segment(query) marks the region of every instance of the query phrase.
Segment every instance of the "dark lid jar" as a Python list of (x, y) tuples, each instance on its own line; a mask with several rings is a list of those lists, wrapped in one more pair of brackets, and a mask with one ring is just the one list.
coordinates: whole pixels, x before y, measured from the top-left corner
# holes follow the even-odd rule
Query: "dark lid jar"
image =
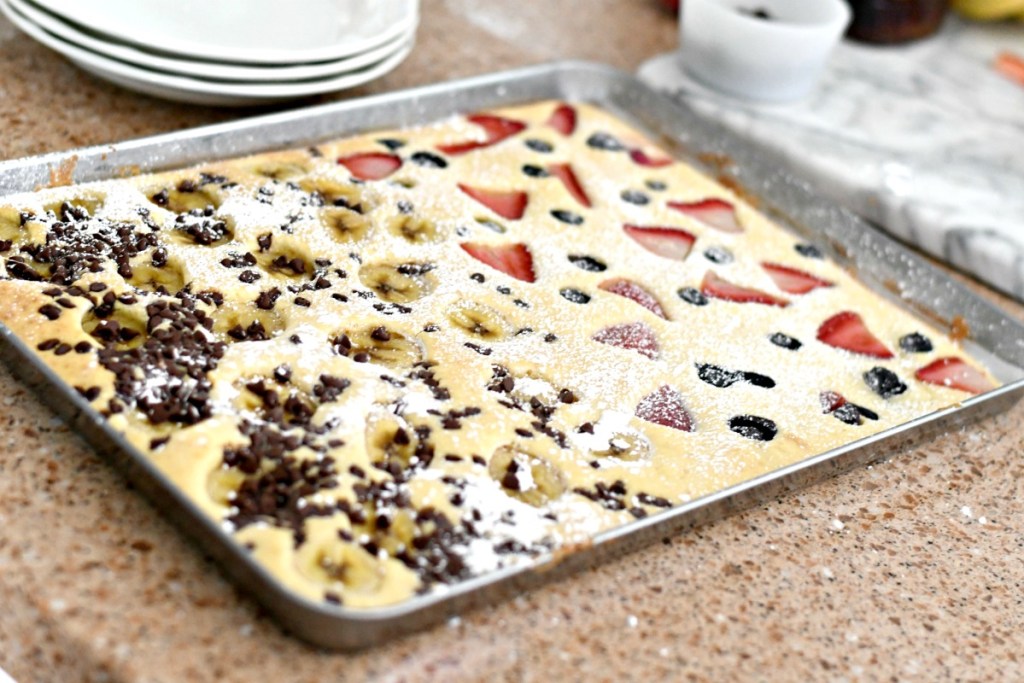
[(860, 41), (874, 43), (898, 43), (911, 41), (931, 35), (939, 28), (948, 10), (948, 0), (847, 0), (853, 11), (853, 20), (847, 32), (849, 37)]

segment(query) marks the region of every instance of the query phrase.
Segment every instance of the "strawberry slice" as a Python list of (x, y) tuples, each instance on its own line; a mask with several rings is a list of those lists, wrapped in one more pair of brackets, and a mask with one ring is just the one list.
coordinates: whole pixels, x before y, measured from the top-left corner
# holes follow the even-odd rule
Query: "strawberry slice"
[(693, 421), (686, 408), (682, 397), (680, 393), (668, 385), (663, 385), (655, 391), (643, 398), (637, 406), (635, 412), (636, 417), (649, 422), (679, 430), (689, 432), (694, 431)]
[(682, 261), (687, 257), (696, 239), (691, 233), (681, 229), (657, 226), (645, 227), (626, 224), (623, 228), (627, 235), (636, 241), (645, 249), (659, 256)]
[(379, 180), (388, 176), (399, 168), (402, 164), (402, 160), (396, 156), (379, 152), (365, 152), (338, 158), (337, 163), (344, 166), (355, 177), (362, 180)]
[(593, 335), (592, 339), (597, 342), (635, 351), (651, 359), (656, 359), (660, 351), (654, 331), (648, 326), (641, 322), (634, 322), (615, 325), (604, 328)]
[(591, 207), (592, 203), (576, 177), (570, 165), (566, 163), (560, 164), (551, 164), (547, 168), (550, 174), (560, 179), (570, 194), (584, 207)]
[(574, 132), (577, 122), (576, 111), (572, 106), (563, 103), (556, 108), (547, 121), (546, 125), (550, 126), (563, 135), (568, 136)]
[(481, 127), (485, 134), (485, 139), (481, 141), (475, 140), (443, 145), (439, 145), (437, 149), (447, 155), (458, 155), (496, 144), (520, 132), (526, 128), (526, 124), (515, 120), (488, 114), (475, 114), (467, 117), (467, 121)]
[(642, 306), (663, 319), (668, 319), (662, 307), (654, 295), (638, 284), (630, 280), (621, 278), (606, 280), (598, 285), (600, 289), (629, 299)]
[(730, 282), (719, 276), (713, 271), (708, 270), (705, 274), (701, 286), (701, 292), (706, 296), (737, 303), (754, 303), (784, 307), (790, 303), (786, 300), (756, 289), (740, 286)]
[(817, 288), (832, 287), (834, 283), (817, 277), (804, 271), (774, 263), (762, 262), (761, 266), (773, 280), (778, 288), (790, 294), (804, 294)]
[(920, 381), (956, 389), (973, 394), (980, 394), (995, 388), (988, 378), (980, 371), (957, 357), (946, 357), (938, 359), (915, 372), (915, 377)]
[(667, 166), (673, 163), (673, 159), (665, 157), (659, 158), (653, 158), (649, 156), (640, 148), (630, 149), (630, 157), (636, 164), (647, 167), (655, 168), (659, 168)]
[(725, 200), (717, 199), (707, 199), (695, 202), (684, 202), (672, 201), (668, 202), (668, 207), (698, 220), (711, 227), (726, 233), (739, 233), (744, 231), (737, 219), (734, 206)]
[(856, 313), (849, 311), (844, 311), (833, 316), (822, 323), (817, 332), (817, 339), (831, 346), (864, 355), (885, 359), (894, 357), (892, 352), (868, 330), (861, 317)]
[(461, 248), (472, 257), (485, 264), (510, 276), (526, 282), (534, 282), (536, 278), (533, 267), (532, 255), (525, 244), (520, 243), (500, 245), (491, 245), (468, 242), (459, 244)]
[(527, 193), (520, 191), (500, 191), (476, 188), (461, 183), (457, 185), (460, 190), (475, 200), (506, 219), (517, 220), (523, 216), (528, 202)]

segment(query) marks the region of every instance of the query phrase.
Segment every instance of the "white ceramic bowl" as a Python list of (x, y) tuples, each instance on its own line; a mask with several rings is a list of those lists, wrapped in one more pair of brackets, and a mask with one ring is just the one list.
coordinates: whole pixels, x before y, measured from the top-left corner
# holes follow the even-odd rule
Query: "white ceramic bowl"
[[(683, 0), (680, 21), (680, 57), (683, 68), (696, 79), (717, 90), (746, 99), (778, 102), (798, 99), (809, 93), (823, 72), (829, 55), (851, 20), (852, 12), (844, 0)], [(768, 18), (755, 16), (757, 10), (767, 14)]]

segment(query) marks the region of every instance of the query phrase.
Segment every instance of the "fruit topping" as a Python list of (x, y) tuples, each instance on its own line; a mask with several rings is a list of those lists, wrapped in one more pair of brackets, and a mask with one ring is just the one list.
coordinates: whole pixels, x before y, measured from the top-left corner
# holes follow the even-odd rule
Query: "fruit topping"
[(553, 151), (554, 147), (549, 143), (543, 140), (532, 138), (526, 140), (524, 144), (530, 149), (539, 153), (549, 153)]
[(878, 414), (867, 408), (849, 402), (839, 393), (832, 391), (824, 391), (819, 394), (819, 400), (823, 413), (830, 414), (846, 424), (855, 425), (860, 425), (865, 417), (872, 420), (879, 420)]
[(657, 168), (666, 166), (672, 164), (673, 160), (667, 157), (653, 158), (649, 156), (642, 150), (638, 148), (630, 150), (630, 157), (636, 164), (647, 167)]
[(487, 306), (470, 300), (463, 300), (452, 306), (447, 314), (450, 323), (470, 336), (486, 341), (499, 341), (510, 335), (510, 327), (507, 322), (498, 312)]
[(646, 187), (651, 190), (656, 191), (663, 191), (667, 189), (667, 184), (661, 180), (653, 179), (649, 179), (645, 181)]
[(440, 156), (430, 152), (424, 151), (419, 151), (411, 155), (410, 160), (417, 165), (428, 168), (444, 169), (448, 166), (448, 162)]
[(763, 417), (752, 415), (741, 415), (730, 418), (728, 422), (730, 430), (748, 439), (763, 441), (771, 441), (777, 434), (777, 426), (773, 421)]
[(929, 338), (918, 332), (914, 332), (903, 336), (899, 340), (899, 345), (901, 349), (909, 353), (923, 353), (933, 351), (933, 345)]
[(684, 202), (672, 201), (668, 202), (668, 207), (691, 217), (717, 230), (728, 233), (740, 233), (744, 230), (737, 220), (735, 210), (732, 204), (724, 200), (718, 199), (707, 199), (695, 202)]
[(402, 147), (406, 144), (403, 140), (392, 138), (382, 138), (375, 141), (388, 149), (393, 151)]
[(789, 302), (762, 291), (733, 284), (709, 270), (705, 274), (701, 286), (701, 292), (706, 296), (737, 303), (755, 303), (783, 307), (788, 306)]
[(558, 105), (545, 124), (554, 129), (563, 135), (568, 136), (574, 132), (577, 120), (575, 108), (565, 103)]
[(460, 183), (458, 186), (461, 191), (499, 215), (510, 220), (517, 220), (521, 218), (525, 211), (528, 201), (527, 193), (520, 191), (500, 191), (476, 188)]
[(861, 317), (856, 313), (849, 311), (844, 311), (833, 316), (822, 323), (817, 332), (817, 339), (831, 346), (864, 355), (885, 359), (893, 357), (892, 353), (868, 330)]
[(499, 271), (517, 279), (527, 282), (534, 282), (536, 278), (533, 266), (532, 256), (525, 244), (520, 243), (500, 245), (492, 245), (468, 242), (459, 244), (461, 248), (472, 257)]
[(896, 374), (890, 370), (877, 366), (864, 373), (863, 377), (869, 388), (883, 398), (887, 399), (905, 392), (908, 388), (906, 384), (902, 382)]
[(647, 250), (657, 255), (674, 260), (684, 260), (689, 253), (695, 240), (695, 236), (684, 230), (666, 227), (648, 227), (632, 225), (624, 225), (625, 233)]
[(549, 177), (549, 172), (542, 167), (530, 164), (525, 164), (521, 169), (524, 174), (531, 177), (540, 178)]
[(719, 388), (725, 388), (742, 381), (763, 388), (773, 388), (776, 384), (774, 380), (768, 376), (753, 372), (729, 370), (712, 364), (697, 364), (698, 377), (705, 382)]
[(802, 342), (781, 332), (777, 332), (770, 335), (769, 339), (772, 344), (790, 350), (797, 350), (802, 346)]
[(579, 304), (586, 304), (591, 300), (591, 296), (577, 289), (571, 288), (563, 288), (559, 290), (559, 294), (568, 301)]
[(621, 278), (605, 280), (597, 286), (602, 290), (631, 300), (664, 319), (668, 318), (655, 296), (638, 284), (630, 280)]
[(726, 264), (731, 263), (734, 259), (732, 253), (724, 248), (713, 246), (705, 250), (703, 254), (706, 259), (718, 264)]
[(365, 152), (338, 158), (337, 163), (344, 166), (356, 178), (363, 180), (379, 180), (388, 176), (398, 169), (403, 164), (398, 156), (377, 152)]
[(627, 189), (622, 191), (620, 194), (620, 198), (625, 202), (639, 206), (647, 205), (650, 201), (650, 198), (644, 193), (638, 190)]
[(981, 372), (958, 357), (945, 357), (936, 360), (928, 365), (918, 370), (914, 375), (918, 380), (929, 383), (956, 389), (973, 394), (979, 394), (990, 390), (994, 387), (990, 380)]
[(819, 259), (823, 259), (824, 255), (818, 247), (812, 244), (795, 244), (794, 249), (801, 255), (808, 258)]
[(604, 151), (623, 151), (625, 148), (619, 140), (610, 134), (602, 132), (596, 132), (587, 138), (586, 144), (590, 147)]
[(773, 263), (761, 263), (762, 267), (773, 280), (778, 288), (790, 294), (804, 294), (817, 288), (832, 287), (834, 283), (817, 277), (801, 270)]
[(381, 263), (363, 265), (359, 271), (359, 278), (362, 283), (384, 301), (391, 303), (410, 303), (428, 295), (436, 288), (437, 280), (431, 272), (433, 266), (429, 264), (411, 263), (396, 264)]
[(567, 224), (576, 226), (581, 225), (584, 221), (583, 217), (571, 211), (560, 209), (555, 209), (550, 212), (553, 217), (562, 222)]
[(481, 127), (484, 131), (486, 136), (484, 141), (469, 141), (438, 146), (437, 149), (443, 153), (454, 156), (469, 152), (474, 150), (491, 146), (517, 134), (526, 128), (526, 123), (493, 115), (485, 114), (476, 114), (467, 117), (467, 121)]
[(602, 272), (607, 269), (607, 265), (601, 261), (589, 256), (583, 255), (569, 255), (568, 260), (577, 267), (583, 270), (591, 272)]
[(659, 348), (654, 331), (648, 326), (641, 322), (634, 322), (615, 325), (604, 328), (600, 330), (592, 336), (593, 341), (635, 351), (651, 359), (656, 359), (659, 354)]
[(574, 198), (578, 203), (585, 207), (591, 207), (592, 203), (577, 178), (569, 164), (564, 163), (549, 165), (547, 170), (552, 175), (560, 179), (567, 190)]
[(635, 410), (635, 416), (648, 422), (688, 432), (694, 431), (693, 421), (685, 407), (683, 399), (680, 393), (668, 385), (663, 385), (640, 401)]
[(709, 301), (708, 297), (700, 291), (692, 287), (684, 287), (677, 290), (677, 295), (686, 302), (696, 306), (704, 306), (708, 305)]

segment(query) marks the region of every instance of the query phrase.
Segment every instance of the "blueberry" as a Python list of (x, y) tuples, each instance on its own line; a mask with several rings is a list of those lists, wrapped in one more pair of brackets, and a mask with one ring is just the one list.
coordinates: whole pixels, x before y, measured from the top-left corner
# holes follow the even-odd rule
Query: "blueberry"
[(764, 441), (771, 441), (777, 434), (778, 430), (776, 424), (769, 419), (753, 415), (741, 415), (730, 418), (728, 422), (729, 428), (734, 432), (748, 439)]
[(399, 148), (405, 145), (405, 141), (397, 139), (391, 138), (383, 138), (376, 141), (385, 147), (390, 150), (394, 150)]
[(703, 306), (708, 305), (709, 301), (708, 297), (698, 290), (691, 287), (686, 287), (678, 290), (677, 295), (686, 302), (696, 306)]
[(758, 387), (770, 389), (776, 387), (776, 382), (771, 377), (757, 373), (745, 371), (740, 373), (742, 380), (748, 383)]
[(883, 398), (889, 398), (903, 393), (909, 388), (905, 385), (894, 372), (882, 367), (877, 366), (864, 373), (863, 377), (868, 387)]
[(579, 290), (572, 288), (562, 288), (559, 292), (562, 297), (571, 302), (579, 304), (585, 304), (589, 302), (591, 298), (589, 295)]
[(573, 212), (560, 209), (555, 209), (550, 212), (553, 217), (565, 223), (572, 225), (581, 225), (584, 221), (583, 217)]
[(770, 342), (777, 346), (790, 350), (797, 350), (802, 346), (802, 342), (781, 332), (775, 332), (769, 338)]
[(418, 165), (425, 167), (442, 169), (447, 167), (448, 163), (445, 159), (433, 153), (424, 151), (420, 151), (411, 155), (410, 160)]
[(914, 332), (904, 336), (899, 339), (899, 344), (900, 348), (909, 353), (921, 353), (933, 351), (933, 345), (929, 338), (918, 332)]
[(623, 190), (620, 196), (622, 200), (635, 205), (642, 206), (648, 204), (650, 200), (647, 195), (640, 191), (627, 189), (628, 190)]
[(593, 134), (587, 139), (586, 144), (593, 148), (605, 151), (621, 151), (626, 148), (613, 136), (607, 133), (599, 132)]
[(705, 250), (704, 253), (705, 258), (717, 264), (727, 264), (732, 262), (734, 258), (732, 254), (724, 248), (712, 246)]
[(727, 388), (738, 381), (742, 378), (739, 373), (722, 368), (722, 367), (709, 364), (700, 364), (697, 366), (699, 379), (713, 386), (720, 388)]
[(532, 150), (541, 153), (548, 153), (552, 152), (554, 148), (550, 143), (539, 139), (527, 139), (524, 144)]
[(663, 191), (667, 189), (667, 185), (665, 182), (658, 180), (650, 179), (645, 182), (646, 187), (654, 191)]
[(823, 252), (816, 246), (812, 244), (796, 244), (794, 249), (803, 256), (809, 258), (820, 259), (824, 258)]
[(568, 260), (577, 267), (583, 270), (591, 272), (604, 272), (607, 268), (606, 264), (592, 257), (584, 255), (569, 255)]
[(860, 425), (862, 422), (862, 417), (860, 412), (855, 404), (847, 403), (835, 409), (832, 413), (834, 417), (847, 424), (854, 425)]
[(522, 172), (528, 176), (536, 178), (542, 178), (550, 176), (547, 170), (535, 165), (527, 164), (521, 167)]

